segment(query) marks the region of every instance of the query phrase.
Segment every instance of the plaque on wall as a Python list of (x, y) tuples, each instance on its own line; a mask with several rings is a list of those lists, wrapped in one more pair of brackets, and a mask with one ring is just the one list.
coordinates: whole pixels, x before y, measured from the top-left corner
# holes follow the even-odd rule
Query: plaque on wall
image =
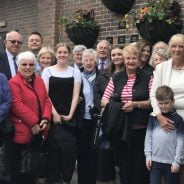
[(106, 37), (106, 40), (109, 41), (110, 44), (113, 44), (113, 37)]
[(135, 35), (131, 35), (130, 39), (130, 43), (134, 42), (138, 42), (139, 38), (139, 35), (137, 34), (133, 34)]
[(126, 39), (125, 36), (118, 36), (118, 44), (125, 44), (126, 43)]

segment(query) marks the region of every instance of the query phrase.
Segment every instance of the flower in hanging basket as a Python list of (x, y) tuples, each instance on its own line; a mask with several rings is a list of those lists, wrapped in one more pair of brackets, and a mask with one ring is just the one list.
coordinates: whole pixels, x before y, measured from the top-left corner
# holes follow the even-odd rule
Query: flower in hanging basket
[(92, 9), (88, 10), (82, 9), (80, 9), (75, 12), (74, 12), (72, 16), (70, 17), (63, 16), (61, 19), (61, 24), (65, 26), (66, 28), (81, 27), (85, 28), (86, 27), (93, 29), (99, 28), (98, 27), (98, 26), (94, 18), (94, 11)]
[(94, 18), (94, 11), (90, 9), (91, 10), (82, 9), (80, 9), (75, 12), (74, 12), (72, 16), (67, 18), (64, 15), (61, 20), (61, 24), (65, 26), (65, 30), (70, 40), (75, 44), (82, 44), (90, 48), (93, 46), (97, 39), (99, 32), (99, 27), (96, 22)]
[(171, 4), (170, 0), (147, 0), (147, 2), (146, 6), (139, 9), (134, 9), (124, 16), (122, 21), (126, 23), (126, 28), (129, 29), (135, 25), (139, 24), (145, 21), (147, 21), (150, 23), (156, 21), (164, 22), (168, 24), (181, 24), (180, 17), (181, 19), (181, 8), (178, 2), (174, 1)]

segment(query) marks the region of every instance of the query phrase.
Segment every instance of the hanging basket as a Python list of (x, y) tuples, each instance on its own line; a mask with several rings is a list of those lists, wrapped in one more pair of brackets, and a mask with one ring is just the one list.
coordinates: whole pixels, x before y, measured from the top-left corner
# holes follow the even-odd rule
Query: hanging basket
[(120, 14), (124, 14), (124, 15), (129, 12), (133, 5), (135, 1), (136, 0), (101, 0), (104, 5), (110, 10), (116, 13)]
[(73, 43), (77, 45), (80, 44), (84, 45), (88, 48), (92, 48), (96, 41), (98, 37), (99, 31), (99, 27), (92, 28), (90, 27), (74, 27), (70, 28), (66, 28), (66, 32), (69, 38)]
[(167, 43), (169, 43), (168, 42), (172, 35), (176, 34), (181, 32), (182, 28), (182, 23), (184, 23), (180, 20), (179, 20), (172, 24), (169, 24), (165, 22), (159, 21), (152, 21), (151, 23), (146, 20), (144, 20), (144, 21), (138, 24), (136, 24), (136, 26), (142, 38), (148, 41), (153, 44), (154, 44), (159, 41), (163, 41)]

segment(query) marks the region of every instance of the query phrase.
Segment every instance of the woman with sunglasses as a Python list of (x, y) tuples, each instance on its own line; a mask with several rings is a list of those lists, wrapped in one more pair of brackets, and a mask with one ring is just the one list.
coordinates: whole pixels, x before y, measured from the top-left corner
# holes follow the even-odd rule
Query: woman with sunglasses
[(12, 183), (17, 184), (35, 184), (35, 176), (30, 174), (24, 174), (20, 172), (21, 158), (22, 152), (25, 150), (32, 139), (33, 135), (39, 134), (46, 130), (51, 117), (51, 105), (43, 80), (39, 76), (35, 75), (35, 68), (37, 60), (33, 53), (29, 51), (19, 53), (18, 58), (18, 74), (12, 78), (9, 82), (12, 95), (12, 101), (11, 116), (15, 129), (15, 134), (13, 138), (13, 145), (12, 168), (12, 174)]

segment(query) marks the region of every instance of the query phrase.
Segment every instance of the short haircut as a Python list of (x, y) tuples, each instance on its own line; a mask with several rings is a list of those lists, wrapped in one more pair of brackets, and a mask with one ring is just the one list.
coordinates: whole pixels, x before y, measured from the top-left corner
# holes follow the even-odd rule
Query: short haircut
[(34, 54), (30, 51), (24, 51), (26, 52), (22, 52), (18, 54), (17, 61), (18, 66), (21, 64), (22, 60), (32, 60), (34, 62), (35, 68), (36, 69), (37, 60)]
[(160, 101), (166, 100), (170, 100), (174, 101), (174, 95), (173, 90), (168, 86), (164, 85), (159, 87), (158, 87), (156, 91), (156, 99)]
[(43, 37), (42, 37), (41, 33), (40, 33), (36, 31), (32, 31), (34, 32), (31, 32), (29, 36), (34, 35), (38, 35), (41, 39), (41, 41), (43, 41)]
[(103, 43), (107, 44), (107, 45), (110, 51), (111, 49), (111, 45), (108, 40), (101, 40), (97, 45), (97, 50), (99, 48), (101, 43)]
[(71, 53), (71, 47), (66, 43), (58, 43), (55, 47), (55, 52), (57, 52), (58, 48), (63, 47), (65, 47), (68, 51), (70, 55)]
[(52, 61), (51, 64), (54, 64), (55, 60), (55, 56), (53, 50), (51, 48), (47, 47), (42, 47), (38, 53), (37, 57), (38, 57), (39, 60), (41, 56), (42, 55), (46, 53), (50, 53)]
[(87, 49), (87, 47), (83, 45), (76, 45), (73, 50), (73, 53), (80, 52), (81, 51), (85, 51), (83, 50)]
[(132, 54), (137, 56), (139, 58), (140, 53), (138, 49), (135, 45), (129, 45), (131, 44), (127, 45), (123, 48), (122, 52), (123, 54), (123, 58), (128, 52), (128, 54)]
[(182, 34), (176, 34), (172, 36), (169, 41), (168, 47), (168, 51), (171, 52), (171, 47), (175, 44), (179, 42), (181, 43), (184, 48), (184, 35)]
[(10, 39), (9, 38), (9, 37), (12, 33), (19, 34), (22, 40), (22, 35), (18, 32), (14, 30), (12, 30), (6, 33), (5, 41), (6, 40)]
[(93, 55), (95, 62), (99, 61), (98, 60), (97, 51), (93, 49), (88, 49), (84, 50), (84, 51), (82, 55), (82, 62), (84, 58), (84, 57), (89, 55)]

